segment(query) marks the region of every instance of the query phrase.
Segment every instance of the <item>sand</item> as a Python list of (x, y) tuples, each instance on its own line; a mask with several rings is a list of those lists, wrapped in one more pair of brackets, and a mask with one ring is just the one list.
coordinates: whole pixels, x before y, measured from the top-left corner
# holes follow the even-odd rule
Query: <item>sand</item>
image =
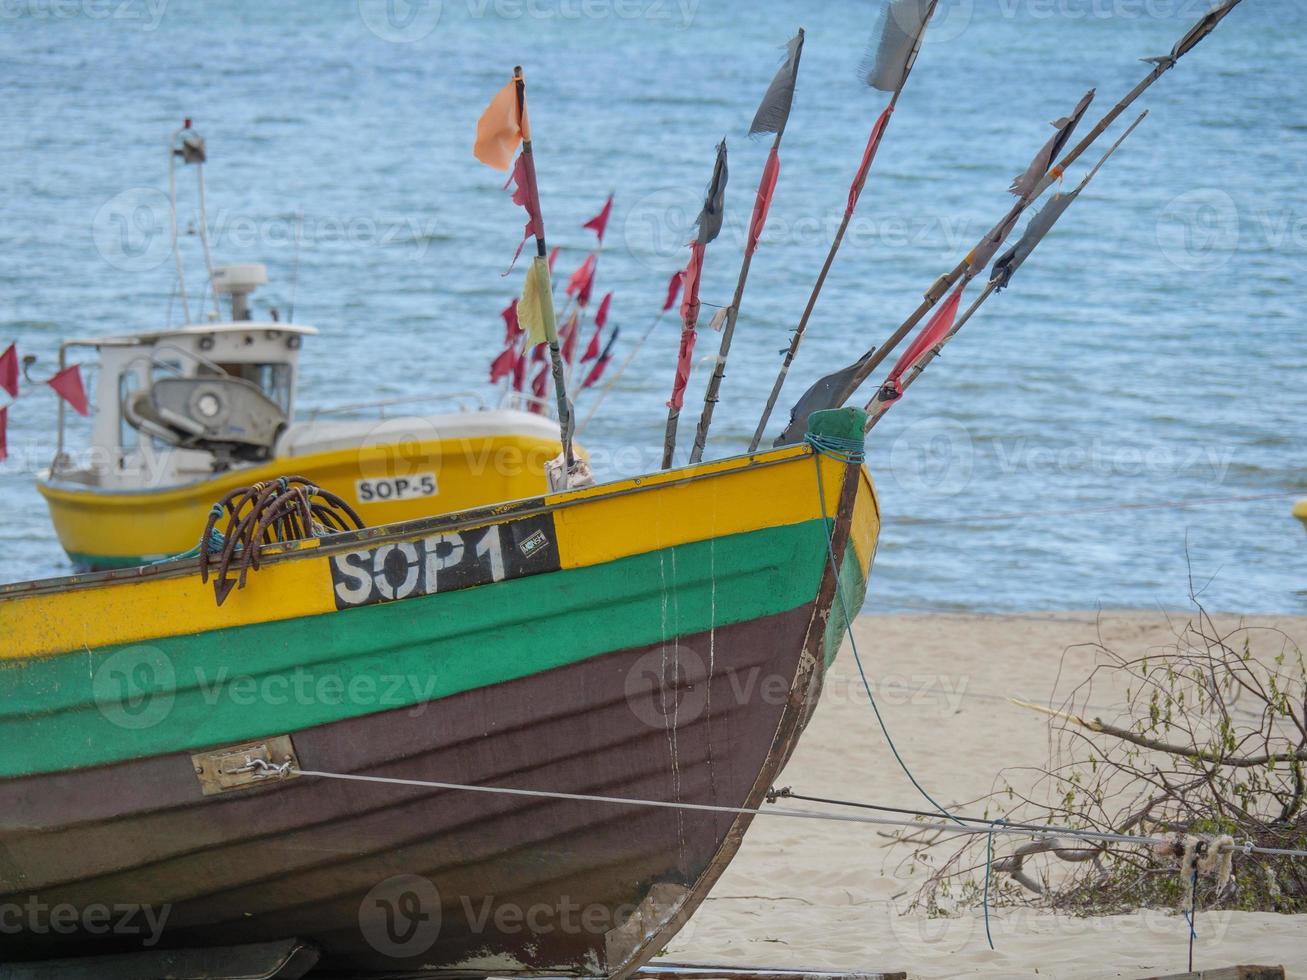
[[(663, 962), (906, 971), (913, 977), (1143, 977), (1186, 970), (1188, 930), (1182, 917), (1163, 911), (1086, 919), (1027, 909), (1000, 909), (990, 915), (996, 950), (989, 950), (979, 912), (935, 920), (904, 911), (922, 876), (898, 866), (908, 851), (874, 826), (758, 818), (737, 856), (693, 920), (671, 946)], [(1010, 696), (1046, 702), (1059, 674), (1080, 676), (1093, 660), (1089, 649), (1067, 649), (1102, 637), (1114, 650), (1140, 652), (1172, 640), (1172, 627), (1161, 612), (996, 615), (861, 616), (854, 631), (889, 730), (921, 784), (946, 806), (988, 792), (1004, 767), (1040, 765), (1048, 756), (1049, 719), (1007, 701)], [(862, 689), (846, 642), (815, 717), (778, 784), (808, 794), (923, 809), (923, 801), (892, 759)], [(1195, 969), (1254, 963), (1284, 965), (1291, 976), (1307, 976), (1307, 916), (1201, 911), (1196, 922)], [(1247, 617), (1249, 624), (1279, 627), (1301, 644), (1307, 643), (1307, 617)]]

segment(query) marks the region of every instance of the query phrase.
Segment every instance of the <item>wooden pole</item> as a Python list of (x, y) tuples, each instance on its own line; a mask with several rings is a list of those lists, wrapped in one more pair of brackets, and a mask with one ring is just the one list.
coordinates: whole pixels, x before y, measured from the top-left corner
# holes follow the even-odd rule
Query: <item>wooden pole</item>
[[(752, 254), (746, 232), (746, 246), (733, 298), (727, 310), (726, 321), (716, 364), (705, 391), (704, 402), (690, 457), (690, 463), (697, 463), (701, 460), (723, 378), (739, 310), (750, 269)], [(801, 27), (798, 31), (799, 44), (795, 53), (793, 70), (796, 82), (802, 51), (804, 32)], [(788, 115), (775, 135), (771, 149), (772, 154), (778, 152), (788, 120)], [(764, 167), (763, 180), (767, 175)]]
[[(550, 295), (545, 298), (549, 314), (546, 318), (547, 336), (557, 403), (562, 448), (567, 472), (571, 474), (575, 461), (573, 447), (571, 408), (567, 393), (564, 365), (553, 315), (552, 277), (547, 276), (550, 286)], [(521, 152), (524, 158), (528, 181), (538, 197), (538, 193), (531, 139), (523, 139)], [(515, 66), (513, 74), (516, 84), (518, 103), (519, 121), (525, 114), (526, 108), (524, 79), (521, 66)], [(547, 245), (542, 227), (536, 227), (537, 259), (547, 263)]]
[[(790, 342), (749, 447), (749, 453), (757, 450), (799, 347), (820, 294), (852, 218), (853, 208), (847, 208)], [(887, 110), (891, 117), (910, 74), (927, 27), (937, 4), (937, 0), (931, 4), (923, 23), (921, 34), (917, 37), (905, 71), (888, 104)], [(867, 172), (857, 174), (855, 199), (861, 195), (866, 179), (888, 126), (888, 121), (870, 148)]]
[[(940, 341), (920, 358), (899, 381), (900, 397), (941, 352), (943, 347), (955, 336), (984, 303), (998, 288), (998, 281), (991, 279), (982, 292), (956, 321)], [(1146, 109), (1123, 133), (1089, 171), (1075, 190), (1077, 194), (1087, 186), (1104, 164), (1149, 113)], [(879, 420), (898, 399), (884, 400), (877, 391), (864, 407), (868, 415), (863, 431), (870, 431)]]

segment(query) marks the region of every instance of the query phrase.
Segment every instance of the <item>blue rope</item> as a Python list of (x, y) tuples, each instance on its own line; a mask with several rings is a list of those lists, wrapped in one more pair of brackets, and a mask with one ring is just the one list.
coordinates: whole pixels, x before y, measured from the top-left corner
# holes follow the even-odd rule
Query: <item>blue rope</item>
[(882, 732), (895, 759), (912, 784), (923, 797), (943, 815), (958, 823), (963, 823), (941, 805), (922, 787), (909, 768), (896, 747), (874, 697), (854, 637), (851, 620), (839, 584), (839, 569), (834, 553), (831, 526), (826, 512), (824, 486), (819, 457), (824, 456), (846, 463), (861, 463), (865, 457), (865, 449), (862, 440), (809, 434), (804, 438), (813, 447), (821, 511), (825, 529), (828, 557), (835, 580), (835, 593), (845, 624), (845, 630), (850, 642), (855, 662), (863, 685)]
[[(222, 553), (225, 543), (225, 538), (222, 532), (215, 527), (210, 530), (207, 542), (201, 541), (192, 548), (185, 552), (149, 563), (153, 565), (199, 557), (202, 548), (207, 544), (207, 552), (210, 556)], [(216, 519), (221, 517), (224, 512), (220, 504), (214, 504), (209, 514)]]

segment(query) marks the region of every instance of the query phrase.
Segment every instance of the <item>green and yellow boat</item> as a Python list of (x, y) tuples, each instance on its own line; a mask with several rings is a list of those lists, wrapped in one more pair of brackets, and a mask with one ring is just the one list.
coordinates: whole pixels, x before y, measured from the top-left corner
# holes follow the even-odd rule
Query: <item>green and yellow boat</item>
[[(865, 414), (844, 409), (813, 415), (814, 442), (460, 513), (270, 546), (245, 585), (218, 605), (193, 560), (0, 587), (0, 908), (76, 909), (58, 933), (25, 922), (4, 937), (7, 962), (284, 943), (311, 953), (330, 974), (353, 976), (627, 976), (664, 948), (722, 873), (752, 819), (748, 813), (680, 806), (759, 807), (813, 711), (850, 614), (860, 608), (880, 526), (875, 492), (859, 457), (815, 448), (860, 440)], [(156, 930), (103, 930), (85, 909), (145, 909)], [(659, 801), (670, 808), (580, 798)]]

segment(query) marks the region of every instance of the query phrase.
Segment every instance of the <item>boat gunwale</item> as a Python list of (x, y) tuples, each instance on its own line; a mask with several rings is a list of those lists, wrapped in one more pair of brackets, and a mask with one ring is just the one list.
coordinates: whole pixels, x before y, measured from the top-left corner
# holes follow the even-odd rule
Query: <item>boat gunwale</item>
[[(294, 560), (308, 555), (325, 556), (355, 550), (357, 544), (373, 544), (420, 534), (474, 528), (505, 519), (516, 519), (565, 510), (593, 501), (612, 499), (661, 488), (680, 486), (723, 475), (778, 465), (814, 455), (812, 449), (805, 443), (752, 453), (747, 453), (675, 469), (644, 474), (577, 489), (485, 505), (477, 508), (266, 546), (260, 554), (260, 564)], [(0, 584), (0, 603), (23, 597), (89, 589), (104, 585), (183, 577), (199, 570), (199, 557), (165, 560), (155, 564)]]

